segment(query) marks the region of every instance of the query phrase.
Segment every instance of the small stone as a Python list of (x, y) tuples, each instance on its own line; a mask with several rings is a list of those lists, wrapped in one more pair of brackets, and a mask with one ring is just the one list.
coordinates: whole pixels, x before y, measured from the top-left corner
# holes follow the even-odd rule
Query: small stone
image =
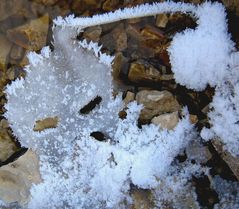
[(52, 128), (56, 128), (57, 126), (58, 121), (58, 117), (54, 117), (50, 118), (51, 117), (47, 118), (46, 118), (42, 120), (37, 120), (34, 126), (34, 129), (32, 130), (37, 131), (42, 131), (46, 129)]
[(7, 31), (7, 38), (16, 44), (28, 50), (32, 50), (35, 51), (39, 50), (46, 45), (49, 23), (49, 18), (48, 14), (45, 15), (37, 19), (32, 20), (28, 23), (22, 26), (16, 27), (18, 28), (11, 29)]
[(58, 0), (34, 0), (35, 2), (46, 5), (50, 5), (50, 6), (55, 4)]
[(207, 146), (206, 146), (202, 144), (197, 140), (190, 142), (186, 149), (186, 153), (189, 160), (194, 160), (198, 163), (202, 163), (204, 164), (212, 158), (212, 155)]
[(228, 152), (223, 149), (223, 145), (218, 139), (214, 139), (212, 142), (213, 145), (216, 150), (221, 157), (226, 163), (234, 174), (239, 181), (239, 157), (235, 157), (233, 156)]
[(129, 63), (127, 58), (123, 56), (124, 55), (120, 52), (116, 53), (113, 63), (112, 68), (113, 68), (112, 75), (114, 80), (117, 81), (119, 80), (121, 76), (123, 77), (127, 77), (128, 73)]
[(18, 202), (21, 206), (25, 205), (29, 201), (30, 195), (30, 190), (32, 183), (36, 184), (41, 182), (41, 179), (39, 169), (39, 161), (37, 156), (33, 151), (29, 150), (24, 154), (24, 155), (20, 157), (15, 161), (9, 164), (5, 165), (0, 168), (0, 199), (6, 203), (11, 203)]
[(169, 81), (174, 79), (174, 75), (172, 74), (163, 74), (160, 79), (163, 81)]
[(4, 127), (2, 127), (0, 127), (0, 161), (3, 162), (9, 158), (17, 149), (17, 148), (12, 138), (9, 133), (7, 128), (4, 128), (8, 125), (5, 123), (4, 125), (4, 121), (1, 120), (1, 124), (0, 125)]
[(125, 105), (129, 104), (130, 102), (134, 101), (135, 97), (135, 93), (128, 91), (127, 92), (125, 97), (124, 100)]
[(111, 11), (116, 9), (117, 7), (118, 6), (119, 6), (120, 1), (118, 0), (106, 0), (103, 4), (103, 10), (107, 11)]
[(177, 111), (179, 111), (181, 108), (179, 104), (173, 95), (168, 91), (147, 90), (142, 90), (136, 94), (136, 99), (138, 104), (142, 104), (145, 106), (144, 107), (141, 112), (140, 116), (140, 120), (143, 122), (148, 122), (155, 116), (165, 113), (169, 113)]
[(178, 114), (178, 112), (176, 111), (172, 113), (167, 113), (154, 117), (151, 121), (153, 124), (158, 125), (161, 127), (159, 128), (164, 128), (170, 130), (174, 129), (178, 123), (179, 119)]
[(194, 115), (190, 114), (189, 118), (191, 123), (194, 124), (196, 124), (198, 122), (198, 118), (197, 115)]
[(14, 60), (19, 60), (23, 57), (25, 50), (23, 48), (19, 46), (14, 44), (11, 49), (10, 56), (11, 59)]
[(130, 66), (128, 77), (129, 80), (136, 83), (145, 82), (159, 82), (161, 77), (161, 75), (159, 71), (151, 65), (144, 65), (143, 63), (137, 62), (132, 62)]
[(133, 200), (133, 204), (131, 208), (132, 209), (149, 209), (154, 208), (153, 206), (152, 199), (151, 195), (152, 197), (152, 195), (150, 191), (151, 190), (135, 189), (133, 190), (131, 195)]
[(117, 27), (112, 31), (113, 37), (115, 40), (116, 46), (116, 50), (117, 52), (125, 50), (127, 47), (127, 35), (124, 29), (120, 28), (121, 27)]
[(5, 69), (8, 62), (8, 59), (9, 55), (12, 45), (12, 43), (8, 41), (8, 39), (2, 34), (0, 34), (0, 44), (1, 48), (0, 53), (0, 70), (1, 70)]
[(26, 0), (1, 0), (0, 7), (0, 21), (1, 21), (9, 17), (17, 14), (21, 14), (26, 13), (27, 9), (27, 4), (29, 4), (30, 3)]
[(157, 15), (156, 22), (156, 26), (161, 28), (165, 28), (168, 22), (168, 15), (163, 13), (164, 14), (161, 14)]
[(159, 41), (165, 38), (165, 37), (162, 32), (162, 31), (159, 30), (159, 29), (152, 26), (146, 26), (145, 28), (141, 30), (141, 35), (147, 39), (157, 40)]
[(88, 40), (95, 42), (98, 42), (100, 38), (100, 36), (102, 32), (102, 28), (99, 26), (94, 26), (96, 27), (92, 27), (86, 28), (86, 29), (83, 34), (83, 37)]

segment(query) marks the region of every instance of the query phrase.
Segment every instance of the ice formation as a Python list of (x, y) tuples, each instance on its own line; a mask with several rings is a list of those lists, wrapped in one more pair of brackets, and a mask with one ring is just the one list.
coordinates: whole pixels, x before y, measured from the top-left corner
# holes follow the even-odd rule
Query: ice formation
[[(75, 18), (71, 16), (65, 19), (58, 18), (53, 29), (54, 41), (54, 52), (47, 47), (42, 49), (41, 54), (29, 53), (29, 59), (30, 65), (26, 67), (27, 75), (25, 79), (18, 79), (6, 88), (8, 102), (6, 106), (7, 111), (5, 115), (8, 119), (14, 132), (23, 146), (30, 147), (37, 151), (40, 157), (41, 166), (40, 168), (43, 182), (32, 187), (31, 198), (27, 208), (123, 208), (132, 201), (129, 194), (130, 184), (134, 184), (140, 188), (155, 190), (155, 195), (158, 199), (158, 205), (166, 199), (170, 200), (171, 194), (159, 197), (159, 191), (172, 191), (179, 194), (180, 186), (185, 186), (191, 175), (197, 173), (195, 167), (187, 164), (183, 169), (174, 164), (174, 157), (187, 146), (188, 142), (197, 138), (194, 127), (189, 123), (188, 113), (172, 131), (160, 130), (156, 125), (146, 125), (140, 128), (136, 125), (141, 106), (134, 103), (129, 104), (127, 112), (127, 118), (123, 120), (118, 117), (118, 113), (123, 107), (121, 96), (112, 97), (111, 65), (113, 57), (101, 53), (98, 44), (77, 41), (75, 38), (78, 32), (90, 26), (117, 21), (123, 19), (152, 15), (164, 12), (174, 12), (178, 11), (190, 13), (197, 18), (198, 26), (195, 30), (187, 30), (175, 36), (169, 49), (172, 68), (175, 74), (176, 81), (190, 88), (203, 89), (208, 83), (214, 86), (222, 81), (227, 71), (227, 60), (233, 47), (227, 32), (224, 8), (218, 4), (205, 3), (200, 6), (194, 6), (190, 4), (167, 2), (163, 3), (148, 4), (129, 9), (119, 10), (112, 13), (85, 18)], [(57, 127), (38, 132), (33, 130), (36, 121), (55, 116), (59, 117)], [(80, 113), (82, 108), (97, 97), (102, 99), (100, 104), (87, 114)], [(105, 142), (98, 141), (91, 136), (91, 132), (102, 132), (105, 136)], [(179, 179), (178, 188), (167, 175), (173, 175)], [(162, 185), (166, 185), (164, 190), (162, 190)]]
[(237, 52), (232, 54), (229, 64), (229, 70), (227, 76), (225, 76), (224, 80), (221, 84), (217, 86), (213, 100), (210, 105), (212, 109), (208, 114), (212, 127), (209, 129), (204, 128), (201, 133), (202, 137), (205, 139), (210, 139), (218, 137), (223, 142), (224, 146), (229, 152), (235, 156), (239, 156), (239, 128), (238, 130), (239, 122), (239, 53)]

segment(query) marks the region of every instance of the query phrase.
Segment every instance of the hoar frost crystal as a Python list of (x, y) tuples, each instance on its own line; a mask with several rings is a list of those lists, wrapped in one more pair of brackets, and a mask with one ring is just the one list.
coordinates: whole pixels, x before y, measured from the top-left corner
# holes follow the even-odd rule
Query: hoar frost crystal
[[(198, 136), (189, 120), (189, 116), (186, 109), (184, 109), (185, 116), (172, 131), (162, 130), (156, 125), (144, 125), (140, 129), (137, 125), (137, 120), (142, 107), (133, 102), (128, 105), (127, 117), (123, 120), (118, 117), (118, 113), (124, 106), (120, 94), (114, 98), (112, 92), (111, 65), (114, 57), (101, 53), (99, 45), (76, 40), (77, 33), (87, 27), (117, 21), (123, 19), (146, 16), (166, 12), (187, 12), (198, 18), (198, 27), (194, 30), (186, 30), (182, 33), (176, 34), (169, 49), (171, 63), (176, 81), (190, 88), (201, 90), (208, 84), (215, 86), (223, 80), (227, 72), (227, 65), (233, 45), (228, 36), (224, 8), (219, 4), (204, 3), (200, 7), (190, 4), (166, 2), (142, 5), (134, 8), (119, 10), (112, 13), (95, 16), (88, 18), (75, 18), (71, 16), (65, 19), (58, 18), (53, 29), (54, 41), (54, 52), (47, 47), (42, 49), (41, 54), (32, 53), (28, 55), (30, 64), (25, 68), (27, 75), (25, 79), (18, 79), (6, 88), (8, 102), (6, 106), (7, 111), (5, 115), (8, 119), (15, 134), (23, 146), (31, 148), (36, 151), (40, 159), (40, 170), (42, 178), (42, 183), (32, 186), (30, 202), (22, 207), (31, 208), (128, 208), (132, 201), (129, 192), (131, 184), (143, 189), (152, 189), (158, 208), (166, 200), (170, 200), (177, 207), (177, 201), (189, 191), (194, 195), (193, 190), (188, 181), (191, 177), (207, 170), (187, 162), (180, 166), (174, 159), (187, 145), (191, 140), (198, 140)], [(57, 127), (38, 132), (33, 130), (36, 121), (57, 116), (58, 120)], [(88, 114), (82, 114), (78, 111), (97, 97), (101, 97), (102, 102)], [(106, 142), (101, 142), (94, 139), (90, 133), (99, 131), (105, 133)], [(179, 181), (173, 183), (172, 178)]]

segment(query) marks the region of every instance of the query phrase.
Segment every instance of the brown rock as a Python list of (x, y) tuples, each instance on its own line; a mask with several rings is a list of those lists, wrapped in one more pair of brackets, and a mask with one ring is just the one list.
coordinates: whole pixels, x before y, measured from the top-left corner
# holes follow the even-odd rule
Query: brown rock
[(128, 77), (129, 80), (136, 83), (145, 82), (159, 82), (161, 77), (160, 72), (155, 68), (151, 65), (144, 65), (143, 63), (137, 62), (132, 62), (130, 66)]
[(43, 131), (44, 129), (55, 128), (56, 128), (58, 121), (58, 117), (51, 117), (53, 118), (48, 117), (50, 118), (46, 118), (42, 120), (37, 120), (34, 126), (34, 129), (32, 130), (37, 131)]
[(159, 128), (164, 128), (170, 130), (174, 129), (178, 123), (179, 119), (178, 112), (176, 111), (172, 113), (167, 113), (154, 117), (151, 121), (153, 124), (158, 125), (161, 127)]
[(145, 106), (144, 107), (141, 112), (140, 116), (140, 120), (143, 122), (149, 122), (153, 117), (164, 113), (168, 113), (172, 112), (179, 111), (181, 108), (179, 104), (172, 94), (168, 91), (147, 90), (142, 90), (136, 94), (136, 99), (139, 104), (143, 104)]
[(145, 37), (146, 39), (161, 40), (165, 38), (165, 37), (162, 32), (162, 31), (152, 26), (144, 26), (146, 27), (141, 30), (141, 35)]
[(189, 118), (191, 123), (194, 124), (196, 124), (198, 122), (198, 118), (197, 115), (194, 115), (190, 114)]
[(112, 67), (113, 69), (112, 73), (113, 79), (117, 81), (118, 80), (119, 80), (121, 73), (122, 75), (122, 76), (126, 77), (128, 73), (129, 63), (127, 58), (123, 56), (124, 55), (120, 52), (116, 53), (113, 63)]
[(1, 0), (0, 7), (0, 21), (1, 21), (11, 16), (16, 15), (27, 15), (28, 11), (27, 10), (27, 6), (29, 3), (29, 1), (27, 0)]
[(239, 157), (235, 157), (233, 156), (228, 152), (223, 149), (223, 145), (218, 139), (214, 139), (212, 142), (213, 145), (216, 150), (221, 157), (226, 163), (230, 168), (231, 170), (234, 174), (239, 181)]
[(151, 199), (152, 199), (150, 190), (136, 189), (135, 188), (132, 192), (131, 196), (132, 196), (133, 201), (133, 205), (132, 205), (131, 209), (149, 209), (153, 208), (153, 204)]
[(40, 18), (33, 20), (32, 19), (29, 23), (7, 31), (7, 38), (16, 44), (26, 49), (36, 51), (34, 50), (39, 50), (44, 46), (46, 45), (49, 23), (49, 18), (48, 13)]
[(46, 5), (53, 5), (59, 0), (34, 0), (35, 2)]
[(120, 2), (119, 0), (106, 0), (103, 4), (103, 9), (106, 11), (111, 11), (116, 9)]
[(116, 50), (117, 52), (125, 50), (127, 47), (127, 36), (125, 31), (123, 27), (119, 28), (121, 27), (117, 27), (111, 32), (113, 33), (113, 37), (115, 40), (116, 46)]
[(164, 14), (161, 14), (157, 15), (156, 22), (156, 26), (161, 28), (165, 28), (168, 22), (168, 15), (163, 13)]
[(10, 63), (15, 64), (17, 63), (22, 59), (24, 55), (25, 49), (19, 46), (14, 44), (11, 49), (10, 56)]
[(29, 198), (31, 185), (34, 183), (35, 184), (40, 183), (41, 179), (39, 171), (39, 161), (37, 156), (33, 151), (29, 150), (24, 154), (24, 155), (20, 157), (15, 161), (7, 165), (1, 167), (0, 170), (0, 199), (7, 203), (10, 203), (17, 202), (21, 205), (25, 205), (28, 202)]
[(5, 122), (1, 120), (0, 135), (0, 161), (3, 162), (9, 158), (17, 149), (17, 148), (10, 134), (9, 133), (7, 128), (4, 127), (8, 124), (4, 124)]
[(12, 45), (12, 43), (8, 41), (8, 39), (2, 34), (0, 34), (0, 44), (1, 48), (0, 53), (0, 70), (1, 70), (5, 69), (8, 62), (8, 59), (9, 55)]
[(134, 101), (135, 97), (135, 93), (128, 91), (127, 92), (125, 97), (124, 100), (125, 105), (129, 104), (130, 102)]
[(102, 30), (101, 26), (96, 26), (94, 27), (90, 27), (85, 30), (83, 34), (83, 37), (88, 40), (95, 42), (98, 42), (100, 38), (101, 32), (102, 34)]
[(222, 0), (223, 4), (228, 8), (231, 10), (235, 10), (238, 17), (239, 15), (239, 0)]

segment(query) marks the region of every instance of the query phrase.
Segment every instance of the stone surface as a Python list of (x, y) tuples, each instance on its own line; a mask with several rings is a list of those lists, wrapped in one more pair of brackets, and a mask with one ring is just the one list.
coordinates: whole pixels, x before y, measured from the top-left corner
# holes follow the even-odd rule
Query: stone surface
[(151, 65), (146, 65), (140, 62), (132, 62), (129, 69), (128, 79), (133, 82), (137, 83), (146, 82), (159, 82), (161, 77), (161, 75), (159, 71)]
[(133, 205), (132, 205), (131, 209), (149, 209), (153, 208), (153, 204), (151, 199), (152, 199), (150, 190), (136, 189), (135, 188), (132, 192), (131, 196), (132, 196), (133, 201)]
[(28, 0), (1, 0), (0, 5), (0, 21), (1, 21), (11, 16), (18, 14), (18, 15), (23, 14), (21, 15), (26, 15), (27, 11)]
[(34, 129), (32, 130), (37, 131), (43, 131), (44, 129), (55, 128), (56, 128), (58, 121), (58, 117), (53, 117), (51, 118), (44, 118), (46, 119), (36, 121), (35, 126), (34, 124)]
[(33, 183), (38, 184), (41, 180), (39, 170), (39, 163), (37, 155), (32, 151), (28, 150), (24, 155), (20, 157), (15, 161), (7, 165), (2, 166), (0, 169), (0, 200), (5, 201), (3, 202), (10, 203), (17, 202), (21, 205), (25, 205), (28, 202), (30, 193), (29, 191)]
[(147, 90), (142, 90), (136, 94), (136, 99), (139, 104), (143, 104), (145, 106), (144, 107), (141, 112), (140, 116), (140, 120), (144, 122), (149, 122), (153, 117), (164, 113), (168, 113), (172, 112), (179, 111), (181, 108), (179, 104), (173, 95), (168, 91)]
[(134, 101), (135, 97), (135, 93), (128, 91), (127, 92), (125, 97), (124, 100), (125, 105), (129, 104), (130, 102)]
[(168, 15), (163, 13), (164, 14), (161, 14), (157, 15), (156, 22), (156, 26), (161, 28), (165, 28), (168, 22)]
[(198, 141), (194, 141), (190, 142), (186, 149), (186, 153), (189, 160), (194, 160), (198, 163), (202, 163), (204, 164), (213, 157), (212, 156), (212, 155), (207, 146), (206, 146), (202, 144), (197, 140)]
[(40, 3), (46, 5), (53, 5), (59, 0), (34, 0), (35, 2)]
[(2, 34), (0, 34), (0, 44), (1, 48), (0, 53), (0, 71), (6, 68), (6, 67), (8, 60), (9, 55), (12, 45), (12, 43), (8, 41), (8, 39)]
[(98, 42), (100, 38), (101, 32), (102, 34), (102, 30), (101, 26), (96, 26), (94, 27), (86, 28), (83, 34), (83, 37), (88, 40), (95, 42)]
[(170, 130), (174, 129), (178, 123), (179, 119), (178, 112), (176, 111), (172, 113), (167, 113), (154, 117), (151, 121), (153, 124), (158, 125), (161, 127), (159, 128), (164, 128)]
[(223, 145), (218, 139), (216, 139), (212, 141), (212, 143), (214, 147), (218, 153), (221, 157), (227, 164), (238, 180), (239, 180), (239, 157), (235, 157), (230, 154), (229, 152), (225, 151), (224, 152)]
[(9, 158), (17, 149), (17, 148), (13, 140), (11, 135), (10, 135), (9, 131), (6, 126), (7, 126), (6, 121), (1, 120), (0, 125), (0, 161), (3, 162)]
[(222, 0), (223, 4), (228, 8), (231, 10), (235, 10), (237, 15), (239, 16), (239, 0)]
[(16, 61), (20, 61), (24, 54), (25, 50), (21, 47), (17, 45), (14, 44), (11, 49), (10, 56), (11, 62), (12, 60)]
[(120, 1), (118, 0), (106, 0), (103, 4), (103, 9), (106, 11), (111, 11), (115, 9), (116, 9), (119, 4)]
[(16, 44), (28, 50), (39, 50), (46, 45), (48, 31), (49, 23), (49, 18), (48, 14), (45, 15), (37, 19), (32, 20), (28, 23), (22, 26), (16, 27), (18, 28), (11, 29), (7, 31), (7, 38)]
[(125, 58), (121, 52), (119, 52), (115, 54), (115, 56), (112, 67), (113, 68), (112, 73), (113, 78), (115, 81), (119, 80), (121, 75), (124, 77), (126, 77), (128, 73), (129, 64), (129, 60), (126, 57)]

